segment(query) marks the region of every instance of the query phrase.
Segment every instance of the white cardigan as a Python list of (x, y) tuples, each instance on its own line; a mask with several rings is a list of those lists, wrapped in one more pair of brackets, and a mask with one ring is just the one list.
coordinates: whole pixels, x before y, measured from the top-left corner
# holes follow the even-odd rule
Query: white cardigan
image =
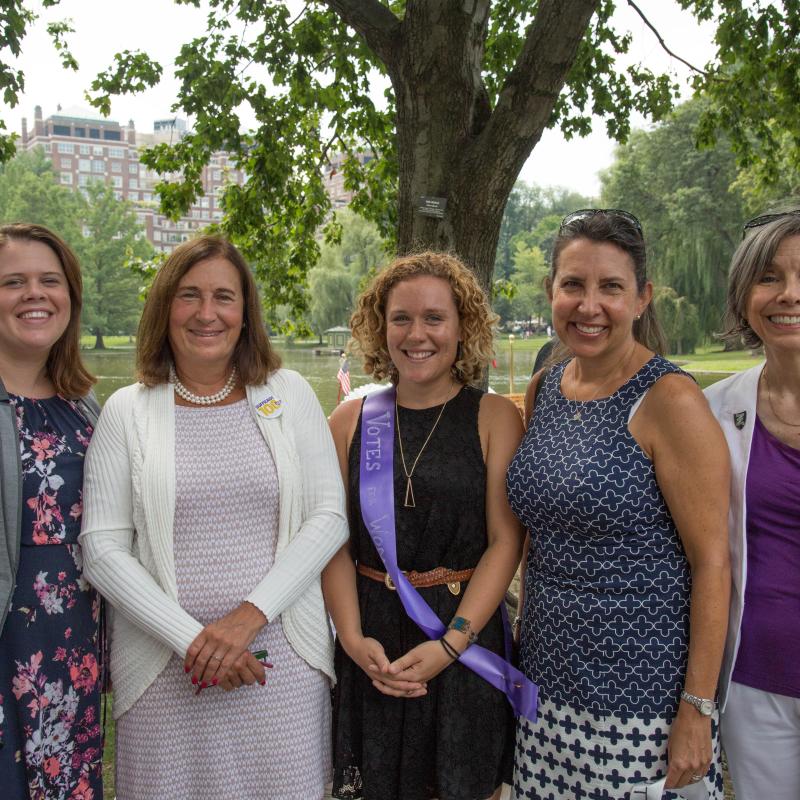
[(723, 431), (730, 451), (732, 472), (729, 519), (729, 532), (732, 584), (728, 628), (723, 661), (720, 677), (720, 707), (724, 710), (731, 677), (739, 647), (747, 575), (746, 502), (746, 481), (755, 422), (759, 379), (764, 365), (760, 364), (754, 367), (711, 385), (705, 391), (709, 404)]
[[(114, 714), (117, 718), (130, 708), (163, 669), (174, 651), (181, 659), (203, 626), (179, 606), (173, 550), (173, 523), (175, 504), (175, 395), (169, 383), (149, 389), (138, 383), (119, 390), (106, 402), (87, 454), (85, 467), (83, 531), (80, 537), (84, 559), (84, 575), (115, 607), (111, 644), (111, 674), (114, 686)], [(271, 622), (280, 615), (287, 640), (306, 662), (334, 679), (332, 636), (321, 592), (320, 571), (348, 537), (343, 485), (335, 449), (323, 411), (309, 385), (297, 372), (282, 369), (273, 373), (265, 386), (247, 388), (247, 401), (274, 459), (279, 482), (280, 505), (278, 538), (274, 565), (255, 588), (242, 598), (256, 605)], [(258, 403), (272, 395), (282, 402), (280, 414), (265, 416), (255, 410)], [(224, 569), (224, 550), (217, 555)]]

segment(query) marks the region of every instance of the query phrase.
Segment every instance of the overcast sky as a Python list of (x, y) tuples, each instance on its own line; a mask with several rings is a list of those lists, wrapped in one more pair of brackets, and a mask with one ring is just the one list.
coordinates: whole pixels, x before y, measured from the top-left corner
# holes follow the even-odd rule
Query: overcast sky
[[(23, 54), (16, 64), (25, 71), (26, 91), (16, 109), (0, 106), (7, 128), (19, 132), (23, 115), (32, 124), (34, 106), (41, 105), (45, 117), (56, 112), (58, 104), (66, 112), (89, 107), (83, 96), (95, 76), (111, 64), (115, 53), (126, 50), (145, 50), (165, 68), (160, 86), (141, 95), (113, 98), (111, 118), (125, 124), (132, 118), (140, 131), (152, 131), (152, 120), (169, 115), (178, 88), (172, 74), (174, 59), (181, 45), (205, 30), (205, 11), (189, 6), (177, 6), (167, 0), (137, 0), (133, 2), (118, 0), (62, 0), (60, 6), (42, 11), (40, 19), (23, 43)], [(614, 144), (606, 137), (603, 122), (598, 120), (591, 136), (566, 142), (558, 131), (546, 131), (523, 170), (520, 178), (541, 185), (564, 186), (592, 196), (599, 191), (598, 172), (612, 163)], [(713, 56), (713, 26), (699, 26), (689, 14), (680, 10), (674, 0), (640, 0), (639, 6), (660, 31), (670, 49), (700, 67)], [(671, 69), (685, 85), (688, 70), (664, 52), (654, 35), (622, 0), (616, 17), (618, 29), (630, 30), (635, 37), (630, 60), (644, 63), (655, 72)], [(64, 70), (45, 32), (46, 21), (71, 17), (76, 32), (68, 39), (81, 68), (77, 73)], [(635, 121), (640, 128), (647, 123), (643, 120)], [(253, 121), (243, 117), (245, 124)]]

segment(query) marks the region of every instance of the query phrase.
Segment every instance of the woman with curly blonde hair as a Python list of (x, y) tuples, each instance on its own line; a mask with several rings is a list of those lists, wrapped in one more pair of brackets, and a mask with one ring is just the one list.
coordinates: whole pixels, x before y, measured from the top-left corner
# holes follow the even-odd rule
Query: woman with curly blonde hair
[[(381, 272), (358, 300), (350, 325), (367, 374), (391, 380), (384, 435), (388, 437), (388, 491), (378, 502), (394, 515), (394, 525), (385, 528), (379, 555), (364, 493), (381, 446), (372, 440), (377, 425), (361, 398), (339, 405), (330, 420), (349, 501), (350, 540), (323, 572), (323, 592), (338, 634), (335, 664), (338, 681), (334, 707), (334, 797), (370, 800), (483, 800), (494, 796), (510, 774), (514, 714), (504, 696), (461, 658), (468, 647), (499, 660), (506, 650), (500, 606), (520, 558), (522, 534), (505, 498), (505, 472), (523, 433), (521, 417), (510, 401), (469, 385), (481, 376), (491, 356), (495, 318), (473, 274), (453, 255), (425, 252), (397, 259)], [(390, 572), (426, 606), (438, 634), (425, 633), (406, 606), (404, 592)], [(395, 573), (383, 550), (389, 533), (396, 547)]]

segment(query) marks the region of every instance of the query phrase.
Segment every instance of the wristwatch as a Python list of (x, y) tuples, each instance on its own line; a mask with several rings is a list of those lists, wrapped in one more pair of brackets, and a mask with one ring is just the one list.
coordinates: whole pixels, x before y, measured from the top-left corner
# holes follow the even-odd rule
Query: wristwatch
[(700, 714), (706, 717), (710, 717), (713, 714), (717, 704), (714, 700), (701, 698), (691, 694), (683, 690), (681, 693), (681, 699), (695, 707)]

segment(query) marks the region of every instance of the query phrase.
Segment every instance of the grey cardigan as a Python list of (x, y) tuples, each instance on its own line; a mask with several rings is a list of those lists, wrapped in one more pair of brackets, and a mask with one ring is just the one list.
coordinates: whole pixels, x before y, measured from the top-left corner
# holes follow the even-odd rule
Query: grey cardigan
[[(4, 385), (0, 379), (0, 635), (3, 629), (14, 589), (20, 551), (22, 503), (22, 472), (18, 433), (14, 409)], [(78, 406), (93, 427), (96, 423), (101, 409), (91, 391), (87, 396), (78, 400)]]

